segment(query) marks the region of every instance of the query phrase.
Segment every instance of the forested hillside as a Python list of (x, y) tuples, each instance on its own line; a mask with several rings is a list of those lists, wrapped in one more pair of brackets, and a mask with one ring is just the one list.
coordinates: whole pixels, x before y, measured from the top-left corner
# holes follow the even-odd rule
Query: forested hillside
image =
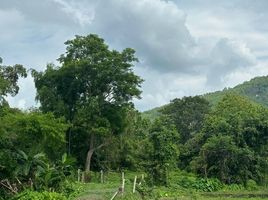
[[(226, 94), (235, 94), (246, 97), (255, 102), (264, 106), (268, 107), (268, 76), (263, 76), (261, 77), (256, 77), (250, 80), (238, 85), (233, 88), (226, 88), (222, 91), (218, 91), (201, 95), (204, 98), (209, 101), (209, 103), (213, 106), (217, 104)], [(153, 120), (160, 114), (159, 109), (160, 111), (162, 107), (158, 107), (144, 112), (143, 111), (142, 116), (145, 118)]]
[(256, 77), (250, 80), (238, 85), (233, 88), (224, 89), (223, 91), (219, 91), (203, 95), (203, 97), (209, 101), (212, 105), (216, 105), (223, 97), (225, 94), (234, 93), (248, 98), (253, 101), (262, 105), (268, 107), (268, 76), (263, 76), (261, 77)]

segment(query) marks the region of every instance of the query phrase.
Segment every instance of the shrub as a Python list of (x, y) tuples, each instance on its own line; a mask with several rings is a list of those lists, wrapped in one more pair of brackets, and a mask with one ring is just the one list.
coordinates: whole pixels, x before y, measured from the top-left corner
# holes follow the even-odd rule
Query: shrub
[(59, 193), (53, 192), (49, 192), (45, 191), (41, 192), (30, 191), (28, 190), (21, 193), (12, 199), (15, 200), (67, 200), (67, 198), (63, 195)]
[(79, 194), (85, 191), (86, 191), (87, 187), (87, 185), (83, 183), (76, 182), (72, 182), (66, 181), (61, 184), (61, 190), (60, 190), (65, 196), (69, 198), (71, 197), (75, 197)]
[(193, 184), (193, 188), (197, 190), (197, 191), (210, 192), (217, 191), (223, 188), (223, 184), (217, 179), (205, 179), (201, 178), (203, 179), (197, 179), (197, 181)]
[(245, 189), (243, 185), (239, 184), (232, 184), (230, 185), (224, 185), (224, 186), (223, 190), (226, 191), (240, 191)]
[(183, 177), (182, 177), (177, 181), (178, 185), (184, 188), (193, 188), (194, 183), (195, 185), (196, 179), (195, 177), (191, 177), (185, 176)]
[(257, 190), (258, 187), (256, 182), (255, 181), (250, 179), (250, 181), (249, 179), (246, 183), (246, 189), (251, 191), (256, 190)]

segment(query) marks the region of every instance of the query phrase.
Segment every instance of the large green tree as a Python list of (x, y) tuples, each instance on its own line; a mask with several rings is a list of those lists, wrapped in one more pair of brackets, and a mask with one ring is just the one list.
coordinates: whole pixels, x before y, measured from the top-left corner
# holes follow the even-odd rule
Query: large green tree
[(264, 176), (264, 166), (266, 165), (267, 155), (264, 153), (267, 151), (268, 137), (268, 120), (268, 109), (254, 103), (249, 100), (239, 96), (231, 94), (227, 94), (218, 104), (215, 108), (205, 120), (201, 133), (196, 135), (195, 140), (192, 140), (192, 149), (199, 147), (199, 155), (193, 159), (192, 164), (193, 166), (197, 166), (198, 171), (206, 176), (217, 177), (224, 182), (229, 183), (243, 183), (245, 184), (248, 179), (253, 179), (260, 182)]
[(19, 87), (17, 84), (19, 77), (24, 77), (24, 79), (27, 75), (26, 70), (22, 65), (17, 64), (13, 66), (2, 65), (2, 59), (0, 56), (0, 102), (2, 105), (4, 101), (5, 103), (4, 97), (9, 94), (10, 95), (14, 96), (18, 93)]
[(179, 154), (178, 147), (179, 136), (174, 125), (172, 125), (168, 119), (164, 117), (161, 117), (154, 122), (150, 128), (148, 138), (150, 143), (149, 143), (147, 163), (146, 171), (147, 171), (150, 177), (149, 177), (154, 185), (168, 185), (168, 173), (171, 169), (176, 167), (177, 159)]
[(179, 163), (179, 167), (183, 169), (187, 169), (194, 153), (195, 154), (200, 150), (197, 149), (198, 145), (193, 145), (194, 143), (196, 144), (198, 138), (195, 138), (196, 134), (198, 134), (202, 128), (205, 117), (210, 111), (210, 106), (208, 101), (201, 97), (197, 96), (191, 97), (184, 97), (180, 99), (177, 98), (173, 100), (167, 105), (163, 107), (160, 111), (163, 115), (169, 118), (170, 123), (174, 124), (177, 130), (180, 134), (180, 139), (179, 144), (180, 150)]
[(140, 88), (142, 82), (141, 78), (134, 74), (133, 69), (134, 63), (138, 61), (136, 57), (133, 49), (127, 48), (121, 51), (111, 50), (105, 43), (103, 39), (93, 34), (86, 36), (76, 36), (73, 40), (69, 40), (65, 43), (67, 46), (65, 54), (62, 54), (59, 59), (60, 66), (48, 65), (44, 72), (39, 72), (33, 71), (33, 74), (37, 91), (37, 98), (41, 104), (41, 108), (45, 113), (50, 111), (59, 116), (63, 115), (73, 126), (73, 129), (69, 129), (67, 138), (70, 146), (71, 134), (76, 129), (82, 129), (84, 133), (83, 136), (83, 141), (86, 145), (87, 151), (85, 170), (89, 172), (90, 168), (92, 155), (97, 150), (108, 144), (111, 137), (122, 132), (125, 126), (125, 118), (128, 108), (132, 105), (131, 101), (134, 97), (139, 98), (141, 93)]
[(194, 136), (194, 134), (198, 133), (202, 127), (204, 118), (207, 113), (208, 115), (208, 113), (210, 109), (209, 102), (203, 98), (198, 96), (193, 96), (195, 97), (184, 97), (181, 99), (175, 98), (177, 99), (172, 100), (169, 104), (165, 106), (160, 110), (162, 114), (166, 115), (176, 127), (178, 131), (180, 134), (180, 140), (183, 145), (187, 141)]
[[(130, 108), (126, 117), (126, 121), (127, 126), (124, 130), (124, 133), (112, 138), (111, 143), (107, 146), (103, 147), (100, 151), (96, 151), (93, 156), (92, 169), (122, 169), (126, 169), (134, 171), (144, 170), (142, 167), (144, 162), (148, 160), (148, 156), (146, 153), (146, 148), (149, 142), (148, 139), (148, 130), (150, 127), (150, 121), (142, 118), (139, 112)], [(80, 154), (86, 154), (80, 152)]]

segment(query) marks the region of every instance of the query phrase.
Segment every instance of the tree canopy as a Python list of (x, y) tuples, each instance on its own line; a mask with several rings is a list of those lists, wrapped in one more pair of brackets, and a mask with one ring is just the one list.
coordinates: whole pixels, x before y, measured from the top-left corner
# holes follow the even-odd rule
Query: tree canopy
[(27, 75), (26, 70), (22, 65), (17, 64), (13, 66), (10, 66), (2, 65), (2, 59), (0, 56), (0, 101), (2, 104), (4, 100), (4, 96), (9, 95), (7, 94), (14, 96), (18, 93), (19, 89), (19, 87), (17, 84), (19, 77), (24, 77), (24, 79)]
[(202, 98), (197, 96), (193, 97), (184, 97), (181, 99), (175, 98), (177, 99), (172, 100), (169, 104), (165, 106), (161, 109), (161, 113), (167, 116), (171, 119), (171, 123), (173, 123), (176, 127), (179, 133), (180, 133), (180, 137), (181, 143), (184, 143), (192, 137), (197, 133), (199, 132), (203, 124), (203, 120), (206, 114), (208, 114), (208, 113), (210, 109), (209, 102)]
[[(134, 74), (133, 70), (134, 62), (139, 61), (135, 56), (135, 51), (129, 48), (125, 49), (120, 52), (110, 49), (104, 42), (104, 40), (96, 35), (91, 34), (87, 36), (76, 36), (75, 39), (66, 41), (66, 53), (61, 55), (59, 59), (61, 66), (48, 65), (44, 72), (31, 71), (34, 77), (37, 90), (37, 98), (41, 104), (41, 109), (45, 112), (51, 111), (57, 116), (65, 116), (68, 121), (77, 127), (82, 127), (88, 133), (88, 137), (83, 139), (88, 145), (88, 152), (86, 165), (86, 169), (89, 170), (91, 157), (94, 151), (107, 143), (107, 139), (111, 136), (122, 132), (125, 124), (124, 120), (128, 107), (132, 107), (131, 99), (135, 98), (139, 98), (141, 93), (140, 88), (142, 81), (140, 77)], [(70, 133), (67, 141), (71, 141)]]
[(258, 181), (263, 179), (260, 165), (267, 165), (266, 158), (264, 153), (267, 149), (267, 144), (268, 134), (267, 130), (268, 110), (259, 105), (253, 103), (249, 100), (236, 95), (226, 95), (213, 111), (206, 119), (199, 137), (199, 148), (200, 146), (199, 156), (194, 159), (192, 164), (196, 166), (204, 176), (215, 176), (224, 182), (231, 183), (245, 183), (249, 178)]

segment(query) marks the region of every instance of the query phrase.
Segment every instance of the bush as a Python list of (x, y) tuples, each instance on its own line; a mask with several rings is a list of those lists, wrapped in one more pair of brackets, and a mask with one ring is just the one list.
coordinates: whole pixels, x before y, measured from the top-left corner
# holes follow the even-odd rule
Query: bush
[(182, 187), (185, 188), (190, 188), (194, 189), (193, 188), (194, 183), (195, 185), (196, 179), (195, 177), (191, 177), (186, 176), (182, 177), (177, 180), (177, 184)]
[(87, 187), (87, 185), (83, 183), (76, 182), (72, 182), (66, 181), (61, 184), (61, 191), (65, 196), (69, 198), (70, 197), (75, 197), (79, 194), (85, 191), (86, 191)]
[(192, 185), (194, 189), (198, 190), (196, 191), (210, 192), (217, 191), (223, 188), (223, 184), (217, 179), (205, 179), (201, 178), (203, 179), (199, 179)]
[(25, 191), (21, 193), (20, 194), (13, 198), (13, 200), (67, 200), (67, 198), (63, 195), (59, 193), (53, 192), (46, 192), (48, 191), (39, 192), (29, 191)]
[(142, 185), (137, 185), (136, 189), (143, 199), (147, 198), (145, 197), (151, 197), (152, 199), (153, 195), (153, 188), (148, 186), (149, 185), (144, 184)]
[(253, 180), (248, 180), (246, 183), (246, 189), (251, 191), (259, 189), (258, 188), (257, 183)]
[(240, 191), (245, 189), (243, 185), (239, 184), (232, 184), (230, 185), (224, 185), (224, 186), (223, 190), (226, 191)]

